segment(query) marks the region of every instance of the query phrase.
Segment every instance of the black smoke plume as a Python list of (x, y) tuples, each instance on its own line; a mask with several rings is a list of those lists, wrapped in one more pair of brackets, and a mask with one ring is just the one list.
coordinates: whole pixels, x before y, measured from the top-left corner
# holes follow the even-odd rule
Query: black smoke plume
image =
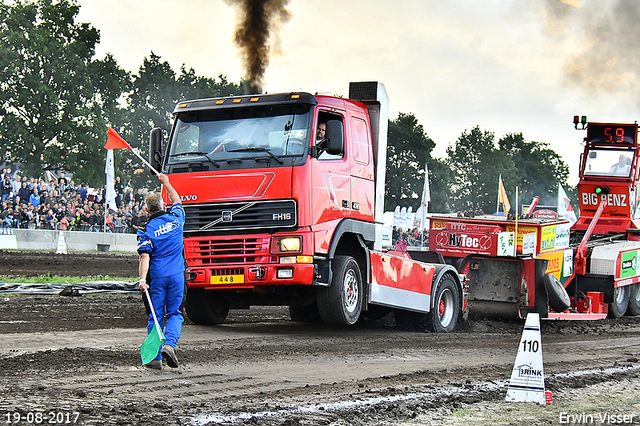
[(575, 0), (548, 0), (537, 4), (532, 0), (531, 4), (541, 5), (545, 18), (545, 30), (560, 42), (569, 34), (577, 35), (581, 41), (572, 57), (564, 58), (564, 72), (565, 82), (591, 91), (608, 92), (634, 92), (640, 96), (640, 23), (640, 2), (636, 0), (617, 0), (597, 1)]
[(238, 6), (238, 16), (234, 38), (235, 43), (240, 49), (245, 69), (245, 94), (253, 94), (262, 93), (264, 75), (273, 49), (278, 47), (276, 42), (277, 32), (283, 23), (287, 22), (290, 17), (290, 13), (286, 8), (289, 0), (226, 0), (226, 3)]

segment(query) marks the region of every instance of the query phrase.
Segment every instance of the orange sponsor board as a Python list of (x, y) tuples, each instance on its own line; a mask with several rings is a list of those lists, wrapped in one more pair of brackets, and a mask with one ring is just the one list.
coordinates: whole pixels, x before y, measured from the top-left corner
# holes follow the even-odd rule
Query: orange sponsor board
[[(523, 245), (523, 235), (532, 233), (537, 234), (538, 228), (534, 226), (519, 225), (517, 228), (516, 245), (517, 243), (516, 250), (517, 253), (522, 253)], [(507, 232), (515, 232), (515, 224), (507, 224), (506, 229)], [(538, 252), (537, 247), (537, 236), (536, 239), (536, 252)]]
[(559, 279), (561, 278), (561, 275), (563, 263), (563, 259), (564, 251), (554, 252), (542, 254), (536, 257), (549, 260), (548, 261), (546, 273), (551, 273)]
[(547, 259), (548, 261), (546, 272), (556, 276), (560, 281), (564, 285), (573, 273), (573, 249), (566, 249), (564, 250), (560, 250), (538, 255), (537, 258), (542, 259)]
[(445, 228), (446, 224), (449, 223), (448, 221), (435, 219), (430, 219), (431, 229), (441, 229)]

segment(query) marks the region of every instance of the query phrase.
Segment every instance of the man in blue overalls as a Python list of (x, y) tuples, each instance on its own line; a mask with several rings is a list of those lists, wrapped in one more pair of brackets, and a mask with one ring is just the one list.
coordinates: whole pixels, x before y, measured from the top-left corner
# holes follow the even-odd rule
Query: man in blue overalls
[[(176, 345), (180, 336), (183, 319), (181, 311), (184, 289), (183, 227), (185, 219), (185, 214), (179, 195), (171, 185), (167, 176), (163, 174), (158, 174), (158, 179), (165, 188), (172, 204), (168, 211), (164, 211), (165, 207), (160, 193), (150, 193), (145, 200), (146, 209), (150, 215), (149, 219), (137, 232), (139, 260), (139, 288), (143, 291), (148, 289), (156, 314), (161, 326), (166, 313), (165, 337), (166, 341), (159, 352), (157, 358), (145, 365), (150, 368), (162, 369), (162, 357), (166, 360), (168, 366), (174, 368), (179, 366), (175, 350)], [(152, 330), (154, 323), (152, 313), (148, 321), (148, 333)], [(147, 271), (151, 279), (150, 285), (146, 284)]]

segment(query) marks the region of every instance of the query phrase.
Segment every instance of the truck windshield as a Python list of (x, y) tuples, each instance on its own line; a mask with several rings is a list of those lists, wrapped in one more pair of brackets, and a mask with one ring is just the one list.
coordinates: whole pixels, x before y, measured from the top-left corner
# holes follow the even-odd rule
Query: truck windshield
[(583, 172), (585, 176), (600, 176), (623, 177), (629, 177), (630, 175), (633, 162), (634, 151), (630, 150), (624, 150), (590, 149), (587, 153), (587, 157), (585, 163)]
[(250, 159), (264, 157), (281, 162), (281, 157), (302, 156), (309, 145), (310, 106), (303, 104), (284, 104), (286, 105), (266, 106), (257, 105), (248, 107), (226, 108), (186, 112), (178, 114), (171, 139), (169, 150), (169, 163), (190, 161), (195, 157), (204, 157), (211, 162)]

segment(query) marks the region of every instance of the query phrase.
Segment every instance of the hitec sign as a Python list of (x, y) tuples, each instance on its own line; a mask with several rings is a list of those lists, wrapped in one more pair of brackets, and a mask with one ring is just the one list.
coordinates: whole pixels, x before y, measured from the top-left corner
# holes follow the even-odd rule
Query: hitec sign
[(478, 254), (497, 255), (498, 249), (498, 235), (494, 233), (458, 231), (443, 229), (431, 229), (429, 235), (429, 249), (438, 251), (444, 256), (462, 257), (468, 254)]

